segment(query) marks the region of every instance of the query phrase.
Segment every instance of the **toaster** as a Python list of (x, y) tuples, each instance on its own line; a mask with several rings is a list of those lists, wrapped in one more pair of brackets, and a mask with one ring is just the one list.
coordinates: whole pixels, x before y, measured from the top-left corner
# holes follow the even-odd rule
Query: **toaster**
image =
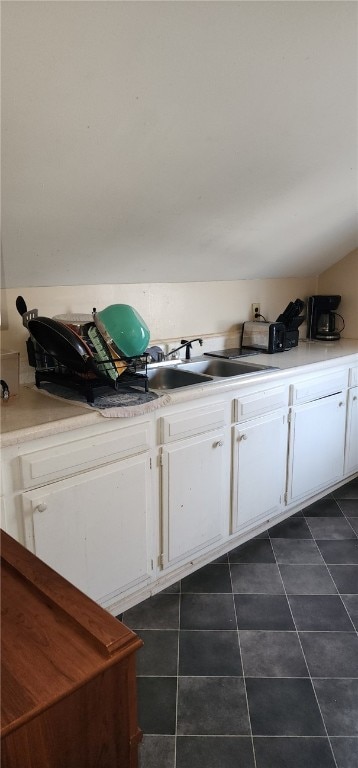
[(284, 351), (286, 346), (286, 328), (284, 324), (280, 322), (268, 322), (253, 321), (249, 322), (244, 322), (243, 326), (241, 346), (260, 350), (267, 353), (274, 353)]

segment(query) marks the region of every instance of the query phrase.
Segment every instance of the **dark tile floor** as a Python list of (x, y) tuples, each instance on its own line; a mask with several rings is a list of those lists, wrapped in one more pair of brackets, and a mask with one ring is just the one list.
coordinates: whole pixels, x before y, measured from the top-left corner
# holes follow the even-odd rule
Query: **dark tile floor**
[(138, 654), (139, 723), (145, 735), (140, 750), (140, 768), (358, 768), (358, 483), (356, 479), (253, 540), (237, 548), (161, 593), (125, 612), (122, 620), (143, 638), (144, 646)]

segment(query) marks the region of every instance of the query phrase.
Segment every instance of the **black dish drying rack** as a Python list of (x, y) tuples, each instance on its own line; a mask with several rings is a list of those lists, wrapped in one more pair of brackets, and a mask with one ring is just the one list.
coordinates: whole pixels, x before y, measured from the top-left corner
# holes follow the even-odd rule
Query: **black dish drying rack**
[[(100, 360), (92, 360), (91, 370), (81, 372), (76, 371), (46, 352), (30, 335), (26, 343), (29, 365), (35, 368), (35, 384), (39, 389), (42, 383), (49, 382), (74, 390), (85, 396), (88, 403), (93, 403), (97, 394), (101, 394), (100, 389), (109, 387), (117, 392), (121, 390), (127, 390), (131, 387), (143, 387), (144, 391), (148, 393), (148, 383), (147, 368), (149, 355), (145, 353), (131, 358), (121, 357), (120, 362), (125, 363), (126, 367), (124, 371), (114, 379), (107, 374), (108, 364), (114, 365), (119, 362), (109, 352), (108, 358)], [(84, 337), (84, 341), (91, 347), (90, 338)]]
[[(35, 374), (35, 385), (40, 388), (42, 382), (49, 382), (78, 391), (81, 394), (85, 396), (88, 403), (94, 403), (96, 393), (100, 394), (99, 389), (105, 387), (110, 387), (117, 392), (132, 386), (142, 386), (145, 392), (148, 392), (148, 378), (146, 372), (138, 374), (135, 367), (137, 362), (137, 358), (131, 358), (125, 371), (114, 380), (105, 375), (92, 376), (88, 373), (80, 374), (54, 361), (55, 365), (51, 368), (36, 367)], [(138, 358), (142, 365), (142, 357)], [(39, 360), (40, 367), (43, 364)]]

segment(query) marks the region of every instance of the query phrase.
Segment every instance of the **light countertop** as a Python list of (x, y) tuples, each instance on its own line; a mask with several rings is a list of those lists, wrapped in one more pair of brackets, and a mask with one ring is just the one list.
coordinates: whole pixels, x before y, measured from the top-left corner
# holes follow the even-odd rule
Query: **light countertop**
[[(1, 429), (1, 443), (3, 447), (31, 439), (102, 422), (103, 418), (100, 413), (85, 406), (70, 404), (69, 401), (52, 398), (38, 391), (30, 385), (21, 386), (19, 394), (12, 397), (7, 401), (1, 401), (0, 409)], [(337, 342), (300, 342), (297, 347), (286, 352), (274, 354), (260, 354), (246, 360), (254, 363), (274, 366), (280, 370), (260, 376), (260, 383), (267, 379), (270, 383), (282, 377), (282, 373), (299, 367), (312, 366), (318, 370), (331, 366), (333, 361), (358, 364), (358, 340), (341, 340)], [(245, 381), (234, 379), (222, 380), (170, 392), (172, 403), (194, 400), (212, 392), (228, 391), (253, 382), (251, 378), (245, 377)]]
[(358, 340), (343, 340), (327, 342), (300, 340), (298, 346), (290, 350), (281, 353), (271, 354), (261, 354), (251, 358), (253, 362), (263, 363), (269, 365), (277, 366), (281, 369), (287, 370), (301, 366), (328, 362), (329, 364), (335, 359), (340, 360), (341, 358), (358, 355)]
[(8, 401), (1, 401), (0, 410), (2, 446), (7, 445), (41, 436), (50, 435), (61, 431), (65, 431), (95, 423), (102, 419), (101, 415), (96, 411), (72, 404), (65, 400), (55, 399), (37, 391), (29, 385), (21, 386), (18, 394), (10, 397)]

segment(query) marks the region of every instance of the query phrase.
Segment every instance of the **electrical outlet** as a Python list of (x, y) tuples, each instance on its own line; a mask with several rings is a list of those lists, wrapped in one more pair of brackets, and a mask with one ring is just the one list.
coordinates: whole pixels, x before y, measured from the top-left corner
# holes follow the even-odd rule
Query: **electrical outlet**
[(254, 302), (256, 303), (252, 303), (252, 320), (255, 321), (259, 321), (260, 319), (260, 303), (258, 302)]

